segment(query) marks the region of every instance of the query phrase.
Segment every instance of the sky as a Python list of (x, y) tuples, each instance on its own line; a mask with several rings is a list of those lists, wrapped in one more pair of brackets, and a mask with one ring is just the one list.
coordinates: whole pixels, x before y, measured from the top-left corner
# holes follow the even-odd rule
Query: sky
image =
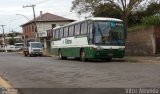
[[(82, 15), (79, 19), (79, 16), (74, 12), (70, 12), (72, 5), (72, 1), (74, 0), (0, 0), (0, 25), (7, 25), (4, 28), (6, 33), (7, 33), (13, 30), (14, 31), (22, 32), (22, 28), (19, 26), (27, 22), (29, 20), (26, 18), (33, 19), (33, 11), (31, 7), (23, 8), (23, 6), (27, 5), (36, 4), (35, 10), (36, 14), (36, 16), (39, 16), (41, 10), (44, 13), (48, 12), (53, 14), (61, 16), (67, 18), (76, 20), (83, 19)], [(0, 33), (2, 33), (2, 29), (0, 26)], [(22, 15), (26, 16), (28, 18), (23, 17)], [(15, 15), (17, 14), (23, 14), (21, 15)]]

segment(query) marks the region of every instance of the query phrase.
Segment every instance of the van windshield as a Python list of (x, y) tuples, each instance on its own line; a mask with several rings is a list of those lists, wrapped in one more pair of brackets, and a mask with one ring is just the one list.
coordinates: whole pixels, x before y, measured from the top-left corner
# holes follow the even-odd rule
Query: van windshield
[(31, 43), (31, 47), (34, 48), (42, 48), (42, 44), (40, 43)]

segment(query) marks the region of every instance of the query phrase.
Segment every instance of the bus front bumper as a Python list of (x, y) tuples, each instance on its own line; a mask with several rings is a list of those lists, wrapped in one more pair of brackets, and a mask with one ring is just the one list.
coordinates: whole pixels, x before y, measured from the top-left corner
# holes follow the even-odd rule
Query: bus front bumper
[(109, 50), (111, 49), (105, 49), (101, 50), (94, 50), (90, 51), (90, 52), (87, 56), (86, 58), (95, 58), (99, 59), (112, 58), (123, 58), (125, 53), (125, 51), (123, 50), (115, 49)]

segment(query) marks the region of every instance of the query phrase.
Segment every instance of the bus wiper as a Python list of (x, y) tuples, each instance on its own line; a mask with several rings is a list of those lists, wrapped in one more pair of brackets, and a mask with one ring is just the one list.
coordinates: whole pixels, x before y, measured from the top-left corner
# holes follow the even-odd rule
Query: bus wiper
[(105, 36), (103, 36), (102, 31), (100, 28), (100, 27), (99, 23), (96, 22), (98, 26), (98, 30), (102, 38), (102, 42), (106, 42), (107, 37)]

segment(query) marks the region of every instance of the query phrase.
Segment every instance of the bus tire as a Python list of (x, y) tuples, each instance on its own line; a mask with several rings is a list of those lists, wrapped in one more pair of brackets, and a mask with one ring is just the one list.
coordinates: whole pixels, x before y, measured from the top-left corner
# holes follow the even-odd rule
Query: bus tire
[(84, 62), (88, 60), (85, 58), (85, 52), (83, 48), (80, 52), (80, 59), (83, 63)]

